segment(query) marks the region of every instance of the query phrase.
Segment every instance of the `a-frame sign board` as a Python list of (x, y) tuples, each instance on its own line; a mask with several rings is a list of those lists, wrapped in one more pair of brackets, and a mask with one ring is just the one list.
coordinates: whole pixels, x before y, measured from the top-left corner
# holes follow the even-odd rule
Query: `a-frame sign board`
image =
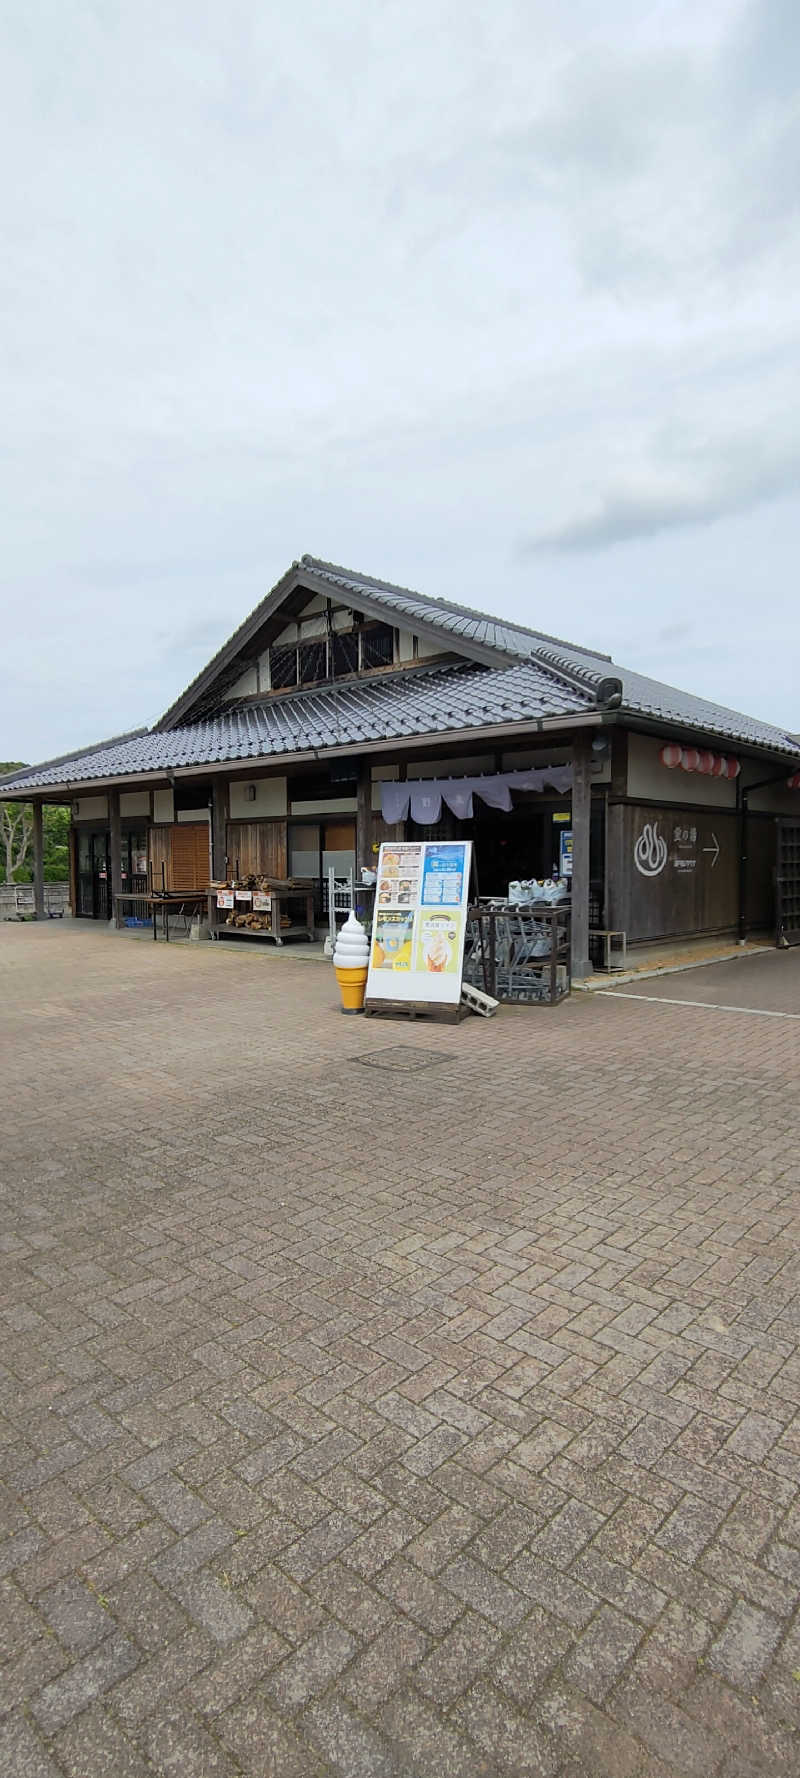
[(381, 1011), (381, 1003), (405, 1003), (422, 1011), (447, 1007), (458, 1008), (460, 1000), (472, 857), (471, 841), (400, 841), (382, 843), (379, 858), (365, 1004), (365, 1010)]

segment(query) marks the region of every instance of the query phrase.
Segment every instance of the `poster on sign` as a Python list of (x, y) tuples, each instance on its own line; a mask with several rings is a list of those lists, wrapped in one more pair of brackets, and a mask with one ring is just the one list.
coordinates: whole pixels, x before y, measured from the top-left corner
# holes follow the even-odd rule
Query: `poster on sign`
[(471, 842), (448, 841), (384, 843), (380, 851), (366, 995), (367, 1000), (399, 1000), (457, 1005), (460, 999), (471, 863)]

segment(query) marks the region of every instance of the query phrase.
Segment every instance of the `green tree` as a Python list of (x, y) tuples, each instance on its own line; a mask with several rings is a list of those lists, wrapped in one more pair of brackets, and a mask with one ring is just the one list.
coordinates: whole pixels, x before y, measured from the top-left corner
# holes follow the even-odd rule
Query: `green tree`
[(60, 805), (51, 805), (44, 808), (43, 819), (44, 879), (50, 882), (66, 882), (69, 875), (69, 844), (70, 810), (68, 806)]
[[(33, 873), (32, 842), (33, 821), (32, 804), (0, 799), (0, 882), (31, 882)], [(68, 839), (70, 812), (68, 806), (45, 806), (43, 813), (44, 878), (47, 882), (66, 881), (69, 873)], [(21, 762), (0, 762), (0, 776), (21, 767)]]

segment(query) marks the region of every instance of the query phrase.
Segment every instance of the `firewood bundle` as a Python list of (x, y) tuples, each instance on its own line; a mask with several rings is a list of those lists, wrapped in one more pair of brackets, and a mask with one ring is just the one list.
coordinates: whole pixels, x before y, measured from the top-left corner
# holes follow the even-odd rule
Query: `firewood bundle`
[(273, 876), (250, 873), (228, 883), (227, 887), (259, 891), (267, 893), (278, 890), (284, 891), (293, 887), (296, 880), (292, 878), (283, 879)]
[[(255, 931), (271, 931), (273, 927), (270, 912), (250, 912), (234, 912), (229, 914), (225, 924), (230, 927)], [(280, 918), (280, 925), (282, 929), (286, 929), (292, 924), (288, 915), (282, 914)]]

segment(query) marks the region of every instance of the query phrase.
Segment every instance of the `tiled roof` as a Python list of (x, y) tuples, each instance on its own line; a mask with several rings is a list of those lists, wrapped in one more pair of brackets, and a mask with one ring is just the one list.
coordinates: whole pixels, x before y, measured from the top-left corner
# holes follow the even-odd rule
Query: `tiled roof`
[(678, 726), (742, 744), (750, 742), (758, 746), (789, 754), (800, 753), (800, 741), (786, 730), (628, 669), (609, 659), (598, 675), (596, 661), (578, 649), (561, 646), (557, 649), (537, 649), (535, 658), (558, 669), (578, 668), (588, 686), (601, 678), (612, 677), (619, 679), (622, 687), (621, 707), (625, 711), (659, 720), (670, 726)]
[(341, 592), (364, 593), (396, 614), (435, 625), (468, 647), (470, 642), (527, 659), (534, 658), (576, 679), (593, 692), (603, 678), (617, 677), (622, 683), (622, 707), (626, 710), (742, 742), (748, 741), (789, 753), (798, 751), (798, 738), (773, 725), (745, 715), (622, 667), (609, 656), (554, 637), (541, 631), (458, 604), (425, 596), (306, 555), (300, 564)]
[[(304, 554), (299, 565), (337, 591), (356, 597), (360, 594), (385, 607), (388, 613), (427, 625), (431, 624), (466, 645), (471, 644), (528, 659), (541, 642), (567, 651), (573, 646), (538, 630), (450, 601), (431, 597)], [(599, 667), (610, 658), (590, 650), (583, 652)]]
[[(18, 771), (0, 784), (0, 791), (44, 788), (184, 767), (358, 745), (367, 742), (534, 721), (541, 716), (564, 717), (595, 706), (602, 680), (621, 682), (620, 713), (735, 744), (753, 745), (800, 762), (800, 741), (783, 730), (621, 667), (609, 657), (516, 623), (450, 601), (438, 600), (305, 554), (278, 583), (151, 731), (142, 731), (56, 761)], [(441, 639), (443, 652), (462, 656), (462, 664), (369, 678), (263, 700), (225, 704), (247, 652), (299, 587), (343, 597)]]
[(146, 731), (55, 762), (17, 771), (0, 784), (2, 794), (187, 767), (285, 755), (389, 739), (533, 722), (542, 716), (568, 716), (592, 706), (591, 697), (533, 661), (495, 671), (466, 666), (439, 670), (415, 669), (404, 674), (381, 676), (234, 706), (205, 719), (173, 729)]

